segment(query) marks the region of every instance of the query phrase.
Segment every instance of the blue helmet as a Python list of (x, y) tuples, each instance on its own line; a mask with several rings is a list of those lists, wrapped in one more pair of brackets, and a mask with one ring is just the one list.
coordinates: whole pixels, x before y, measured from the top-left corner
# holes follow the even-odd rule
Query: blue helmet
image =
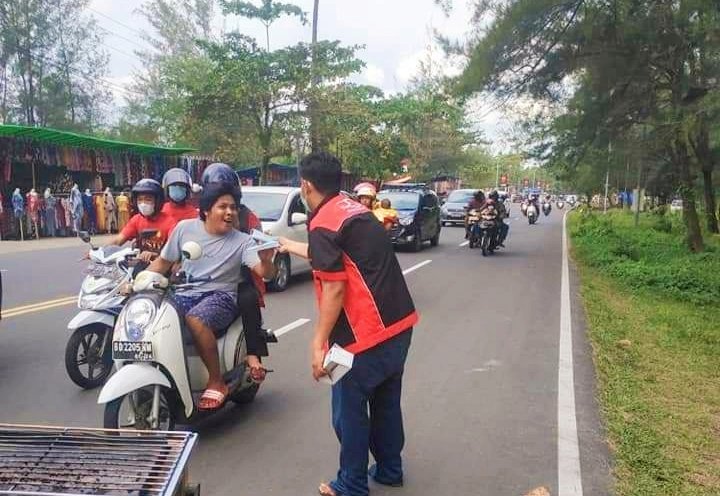
[(225, 183), (230, 184), (240, 189), (240, 182), (236, 173), (229, 165), (222, 163), (212, 163), (204, 171), (202, 175), (201, 182), (202, 186), (204, 187), (212, 183)]

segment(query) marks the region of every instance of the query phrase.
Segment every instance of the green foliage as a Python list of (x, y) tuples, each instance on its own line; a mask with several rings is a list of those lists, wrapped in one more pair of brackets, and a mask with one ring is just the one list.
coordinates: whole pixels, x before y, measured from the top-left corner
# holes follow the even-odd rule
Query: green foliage
[(665, 216), (642, 214), (639, 228), (633, 227), (633, 217), (630, 213), (614, 212), (604, 215), (587, 211), (573, 216), (570, 225), (574, 248), (579, 256), (587, 265), (603, 272), (621, 285), (635, 289), (648, 289), (659, 294), (700, 305), (717, 305), (720, 300), (720, 253), (709, 251), (703, 254), (691, 254), (686, 251), (683, 244), (684, 227), (680, 222), (676, 224)]

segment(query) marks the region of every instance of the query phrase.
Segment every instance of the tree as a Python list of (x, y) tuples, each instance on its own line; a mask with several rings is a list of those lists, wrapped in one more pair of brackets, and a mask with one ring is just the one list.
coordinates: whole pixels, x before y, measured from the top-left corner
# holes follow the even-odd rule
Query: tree
[(469, 50), (469, 63), (458, 83), (458, 90), (465, 93), (486, 89), (503, 99), (525, 94), (551, 102), (563, 101), (575, 95), (571, 111), (580, 124), (575, 139), (559, 136), (565, 144), (576, 149), (576, 160), (564, 161), (567, 167), (579, 166), (581, 159), (590, 148), (602, 149), (604, 143), (620, 141), (633, 129), (646, 129), (644, 136), (655, 139), (648, 151), (660, 151), (671, 165), (683, 200), (688, 246), (694, 252), (703, 248), (694, 195), (696, 171), (699, 163), (709, 160), (702, 152), (702, 112), (698, 111), (718, 89), (709, 82), (717, 79), (717, 57), (719, 40), (716, 30), (720, 16), (720, 5), (710, 0), (618, 0), (609, 5), (603, 0), (577, 0), (560, 3), (550, 0), (523, 1), (485, 0), (477, 3), (476, 18), (480, 24), (492, 16), (489, 28), (485, 29)]
[(225, 14), (232, 13), (250, 19), (257, 19), (263, 24), (266, 30), (266, 49), (270, 53), (270, 37), (269, 30), (273, 23), (284, 16), (292, 16), (297, 17), (304, 25), (307, 21), (306, 14), (301, 8), (293, 4), (287, 3), (283, 3), (272, 0), (261, 0), (261, 6), (257, 7), (251, 2), (235, 0), (220, 0)]

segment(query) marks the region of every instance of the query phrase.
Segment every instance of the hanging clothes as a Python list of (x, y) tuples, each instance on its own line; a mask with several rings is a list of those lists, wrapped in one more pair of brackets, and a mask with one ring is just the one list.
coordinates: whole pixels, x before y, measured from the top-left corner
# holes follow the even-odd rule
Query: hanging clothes
[(117, 206), (114, 198), (110, 188), (106, 188), (103, 196), (104, 198), (104, 206), (106, 221), (107, 233), (118, 231)]
[(59, 234), (64, 236), (67, 235), (67, 228), (70, 224), (68, 221), (67, 217), (69, 217), (69, 200), (65, 199), (60, 199), (56, 204), (56, 210), (57, 208), (56, 216), (57, 226)]
[(57, 200), (48, 190), (45, 194), (45, 199), (44, 222), (48, 236), (56, 237), (57, 233), (56, 224), (57, 216), (56, 208)]
[(97, 228), (98, 232), (107, 232), (106, 221), (106, 214), (104, 202), (104, 194), (93, 195), (94, 209), (96, 213), (97, 221)]
[(118, 214), (118, 231), (122, 230), (128, 222), (130, 217), (130, 210), (129, 199), (123, 192), (116, 199), (117, 208)]
[(81, 225), (84, 212), (84, 207), (82, 197), (83, 196), (78, 187), (74, 185), (71, 191), (70, 202), (70, 210), (72, 218), (73, 232), (78, 233), (81, 229)]
[(88, 189), (86, 189), (85, 193), (81, 195), (83, 207), (86, 215), (87, 223), (87, 228), (90, 233), (93, 234), (97, 233), (97, 216), (95, 211), (95, 207), (92, 195)]

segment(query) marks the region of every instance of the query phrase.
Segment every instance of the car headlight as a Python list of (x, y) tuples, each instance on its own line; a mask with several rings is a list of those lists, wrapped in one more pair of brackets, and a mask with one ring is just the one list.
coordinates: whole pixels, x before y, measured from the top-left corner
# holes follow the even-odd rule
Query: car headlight
[(408, 226), (412, 224), (414, 221), (414, 219), (411, 215), (410, 217), (406, 217), (399, 219), (399, 223), (404, 226)]
[(130, 302), (124, 312), (124, 319), (126, 335), (132, 341), (139, 341), (143, 339), (145, 334), (146, 329), (152, 322), (155, 316), (156, 308), (155, 304), (149, 298), (139, 298)]

